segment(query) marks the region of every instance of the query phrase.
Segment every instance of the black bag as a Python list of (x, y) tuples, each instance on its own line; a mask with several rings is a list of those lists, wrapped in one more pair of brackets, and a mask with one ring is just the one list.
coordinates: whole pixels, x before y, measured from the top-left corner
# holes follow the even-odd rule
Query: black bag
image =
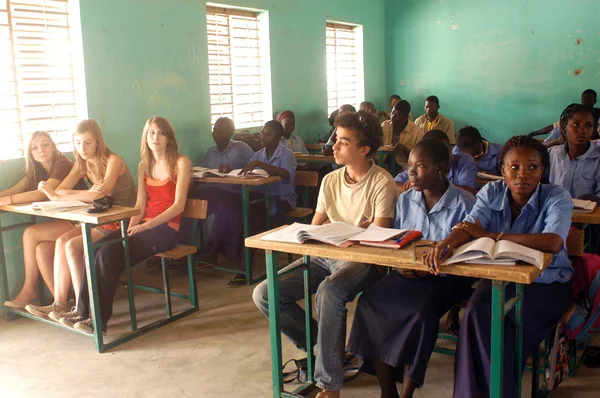
[(99, 199), (94, 200), (93, 203), (93, 207), (88, 209), (87, 212), (90, 213), (99, 213), (104, 212), (111, 208), (113, 206), (114, 200), (110, 194)]

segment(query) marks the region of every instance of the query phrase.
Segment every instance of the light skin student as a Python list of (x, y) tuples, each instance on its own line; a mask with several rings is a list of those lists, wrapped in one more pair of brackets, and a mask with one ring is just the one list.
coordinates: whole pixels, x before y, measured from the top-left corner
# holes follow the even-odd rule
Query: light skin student
[[(25, 176), (11, 187), (0, 192), (0, 205), (24, 203), (47, 200), (46, 195), (37, 189), (39, 182), (44, 181), (46, 186), (56, 188), (68, 174), (72, 167), (71, 161), (59, 152), (50, 135), (43, 131), (36, 131), (29, 137), (29, 141), (25, 147)], [(13, 300), (5, 302), (5, 306), (18, 309), (22, 309), (37, 297), (36, 286), (40, 274), (52, 294), (54, 290), (54, 282), (52, 260), (54, 241), (59, 235), (61, 231), (71, 229), (72, 225), (66, 221), (58, 221), (53, 223), (57, 227), (54, 234), (42, 234), (43, 228), (35, 226), (27, 228), (23, 235), (25, 281), (21, 290)], [(46, 240), (47, 244), (43, 244)]]
[[(100, 128), (94, 120), (85, 120), (78, 124), (73, 135), (74, 151), (76, 162), (70, 173), (56, 189), (44, 182), (40, 182), (38, 189), (42, 192), (52, 201), (79, 201), (90, 203), (112, 192), (119, 177), (127, 174), (129, 178), (129, 191), (133, 193), (135, 189), (126, 165), (120, 156), (114, 153), (106, 146)], [(54, 285), (53, 290), (54, 302), (50, 305), (44, 306), (28, 305), (24, 308), (35, 316), (49, 316), (53, 311), (56, 316), (50, 319), (58, 320), (65, 313), (69, 312), (67, 307), (69, 287), (72, 281), (77, 300), (79, 291), (83, 277), (84, 259), (83, 241), (81, 228), (72, 226), (63, 228), (64, 223), (53, 221), (31, 227), (43, 234), (60, 234), (56, 239), (53, 256)], [(94, 185), (88, 190), (78, 190), (72, 189), (81, 178), (86, 178)], [(92, 241), (96, 241), (107, 234), (109, 230), (100, 227), (91, 229)], [(117, 205), (132, 205), (131, 201), (126, 201)], [(53, 245), (49, 242), (43, 242), (48, 248)]]

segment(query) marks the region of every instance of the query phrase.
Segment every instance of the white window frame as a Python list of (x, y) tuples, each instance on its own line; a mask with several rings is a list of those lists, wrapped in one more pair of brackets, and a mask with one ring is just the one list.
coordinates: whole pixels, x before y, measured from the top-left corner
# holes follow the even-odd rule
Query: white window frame
[[(237, 129), (248, 129), (262, 126), (265, 122), (271, 119), (272, 109), (270, 55), (268, 12), (260, 10), (250, 9), (212, 3), (207, 3), (207, 26), (209, 89), (211, 112), (211, 125), (220, 117), (228, 117), (234, 121)], [(248, 18), (255, 19), (254, 28), (248, 28), (248, 36), (254, 37), (247, 41), (248, 47), (243, 46), (243, 41), (248, 39), (241, 38), (233, 47), (242, 53), (245, 49), (256, 50), (258, 56), (249, 58), (251, 64), (258, 64), (254, 66), (245, 66), (243, 57), (234, 58), (234, 53), (231, 46), (231, 27), (239, 22), (244, 23)], [(218, 14), (220, 21), (216, 22), (213, 15)], [(242, 33), (242, 29), (235, 28), (234, 33)], [(217, 42), (229, 43), (218, 47)], [(217, 32), (225, 34), (219, 36)], [(243, 74), (250, 72), (250, 76)]]
[[(364, 71), (363, 30), (362, 26), (348, 23), (328, 20), (326, 23), (326, 65), (327, 87), (327, 104), (328, 114), (330, 114), (344, 104), (352, 104), (357, 110), (359, 105), (364, 99)], [(342, 34), (348, 36), (346, 32), (352, 32), (353, 40), (353, 56), (354, 68), (348, 68), (348, 64), (343, 60), (347, 52), (343, 51), (346, 46), (338, 43), (338, 34)], [(352, 69), (352, 95), (342, 94), (347, 91), (348, 81), (342, 77), (346, 73)], [(341, 41), (346, 43), (347, 39), (344, 36)]]
[(72, 151), (71, 132), (77, 121), (87, 118), (87, 112), (79, 4), (79, 0), (0, 0), (0, 76), (0, 115), (0, 126), (3, 144), (0, 148), (0, 160), (19, 158), (24, 156), (24, 148), (28, 135), (37, 130), (49, 131), (60, 151)]

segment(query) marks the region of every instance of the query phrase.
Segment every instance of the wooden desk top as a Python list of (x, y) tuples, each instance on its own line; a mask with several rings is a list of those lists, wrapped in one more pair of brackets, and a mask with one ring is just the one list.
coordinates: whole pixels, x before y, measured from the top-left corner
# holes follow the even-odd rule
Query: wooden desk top
[(227, 177), (212, 177), (194, 178), (193, 181), (203, 183), (210, 183), (232, 185), (246, 185), (259, 186), (276, 182), (280, 181), (282, 177), (274, 176), (270, 176), (268, 177), (247, 178)]
[(596, 207), (592, 213), (581, 213), (573, 212), (572, 217), (572, 222), (576, 223), (593, 224), (600, 224), (600, 207)]
[(323, 143), (321, 144), (306, 144), (305, 147), (310, 150), (311, 149), (322, 149), (323, 145), (326, 145)]
[[(324, 144), (326, 143), (321, 143), (323, 144), (305, 144), (305, 147), (309, 150), (321, 150)], [(390, 146), (381, 146), (378, 150), (378, 151), (383, 152), (393, 152), (394, 150), (392, 145), (388, 145)]]
[[(428, 271), (421, 261), (423, 252), (431, 247), (418, 246), (428, 242), (419, 240), (416, 244), (416, 265), (413, 261), (412, 245), (399, 250), (365, 246), (356, 244), (348, 248), (339, 248), (335, 246), (313, 241), (302, 244), (267, 241), (259, 240), (263, 236), (284, 226), (247, 238), (244, 243), (248, 247), (297, 254), (323, 257), (361, 262), (385, 266), (423, 271)], [(535, 267), (530, 265), (503, 266), (493, 265), (457, 264), (442, 267), (442, 272), (447, 274), (529, 284), (533, 282), (542, 272)], [(552, 255), (544, 253), (544, 269), (552, 262)]]
[(32, 215), (79, 222), (91, 224), (101, 224), (118, 221), (135, 216), (140, 214), (140, 210), (135, 208), (115, 206), (103, 213), (87, 213), (87, 208), (74, 208), (61, 211), (50, 211), (34, 210), (30, 208), (22, 208), (31, 204), (12, 204), (8, 205), (0, 206), (0, 211)]
[(295, 153), (294, 156), (297, 161), (303, 163), (335, 163), (335, 159), (333, 156), (329, 156), (314, 154), (316, 155), (299, 154)]

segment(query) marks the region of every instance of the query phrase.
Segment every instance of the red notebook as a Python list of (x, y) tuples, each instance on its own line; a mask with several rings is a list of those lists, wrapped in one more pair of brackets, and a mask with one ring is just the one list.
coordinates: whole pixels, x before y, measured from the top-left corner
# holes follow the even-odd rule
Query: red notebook
[(419, 231), (411, 230), (406, 232), (403, 236), (396, 240), (390, 240), (378, 242), (370, 241), (360, 241), (360, 244), (368, 246), (387, 248), (395, 249), (399, 249), (414, 241), (419, 239), (422, 237), (422, 233)]

